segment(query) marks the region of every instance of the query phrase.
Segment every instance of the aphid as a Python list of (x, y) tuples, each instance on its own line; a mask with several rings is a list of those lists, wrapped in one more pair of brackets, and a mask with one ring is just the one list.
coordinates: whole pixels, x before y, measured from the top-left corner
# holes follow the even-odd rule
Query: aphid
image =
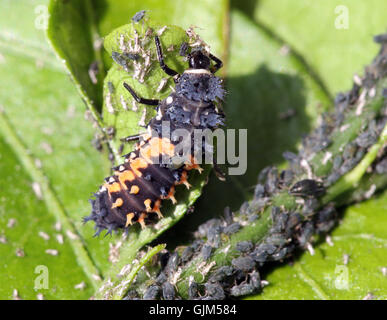
[[(123, 84), (136, 102), (147, 105), (156, 107), (158, 115), (147, 124), (147, 133), (135, 135), (127, 138), (128, 141), (138, 141), (134, 150), (125, 157), (125, 162), (115, 168), (113, 175), (105, 179), (105, 182), (95, 194), (95, 199), (91, 199), (92, 211), (90, 216), (84, 218), (85, 222), (92, 220), (96, 223), (96, 235), (106, 228), (108, 234), (119, 228), (126, 229), (136, 221), (144, 228), (147, 222), (155, 217), (162, 218), (161, 204), (164, 199), (168, 199), (175, 203), (175, 189), (180, 185), (184, 185), (189, 189), (188, 174), (190, 170), (203, 171), (198, 163), (202, 159), (194, 159), (194, 150), (198, 148), (191, 132), (192, 147), (189, 154), (176, 160), (175, 148), (178, 143), (161, 135), (163, 121), (169, 123), (171, 133), (176, 129), (188, 129), (189, 133), (196, 129), (207, 129), (214, 130), (224, 124), (224, 116), (218, 105), (225, 95), (221, 79), (213, 75), (222, 65), (221, 60), (205, 50), (200, 48), (193, 50), (188, 56), (189, 67), (181, 74), (170, 68), (165, 64), (159, 37), (155, 36), (155, 41), (158, 61), (161, 68), (166, 74), (172, 77), (175, 83), (175, 91), (163, 100), (141, 98), (127, 83)], [(143, 13), (136, 14), (133, 21), (137, 22), (143, 17)], [(114, 54), (116, 60), (122, 62), (119, 55)]]
[(255, 214), (263, 209), (270, 200), (270, 198), (268, 197), (263, 197), (261, 198), (253, 199), (251, 202), (249, 207), (247, 211), (247, 214)]
[(128, 63), (126, 59), (120, 53), (113, 51), (111, 56), (114, 61), (115, 62), (122, 67), (123, 67), (126, 72), (129, 72)]
[(94, 62), (90, 64), (88, 72), (89, 74), (90, 80), (91, 80), (93, 84), (97, 84), (98, 81), (97, 76), (99, 72), (99, 69), (98, 62)]
[(221, 240), (221, 236), (222, 228), (221, 226), (213, 226), (208, 229), (207, 236), (207, 241), (210, 246), (215, 246), (213, 247), (218, 248), (220, 244)]
[(161, 285), (165, 282), (167, 281), (167, 277), (165, 273), (163, 272), (159, 272), (161, 273), (157, 276), (156, 280), (156, 284)]
[(240, 296), (251, 294), (258, 291), (261, 287), (260, 275), (257, 271), (253, 271), (250, 275), (249, 273), (249, 278), (248, 282), (242, 282), (241, 284), (233, 286), (230, 291), (230, 294), (235, 297)]
[(236, 244), (236, 250), (237, 250), (243, 253), (247, 252), (253, 249), (253, 245), (251, 241), (241, 241)]
[(164, 269), (164, 272), (168, 275), (172, 274), (176, 270), (179, 263), (179, 256), (177, 252), (175, 252), (170, 255), (167, 263)]
[(272, 219), (273, 221), (273, 225), (272, 229), (276, 231), (274, 232), (280, 232), (284, 230), (285, 230), (287, 221), (289, 216), (288, 213), (282, 212), (281, 211), (279, 207), (274, 206), (272, 209), (271, 214)]
[(367, 130), (367, 131), (362, 133), (357, 137), (355, 141), (359, 147), (366, 148), (370, 147), (370, 146), (376, 142), (378, 137), (376, 133), (371, 131), (372, 130)]
[(207, 244), (206, 244), (202, 247), (201, 251), (201, 255), (204, 261), (205, 260), (206, 260), (210, 258), (212, 251), (212, 246)]
[(213, 227), (216, 227), (221, 226), (221, 221), (222, 220), (218, 219), (213, 218), (215, 219), (211, 219), (204, 223), (199, 226), (197, 232), (195, 232), (195, 236), (199, 238), (203, 238), (208, 236), (209, 229)]
[(300, 246), (303, 247), (305, 247), (309, 242), (315, 231), (315, 229), (312, 222), (311, 221), (307, 221), (300, 229), (300, 233), (298, 237), (298, 241)]
[(180, 47), (179, 51), (179, 55), (185, 57), (187, 55), (188, 51), (188, 49), (189, 47), (187, 42), (183, 42)]
[(237, 232), (241, 227), (240, 223), (236, 222), (224, 228), (223, 231), (224, 233), (229, 235)]
[(249, 256), (244, 256), (246, 257), (239, 257), (232, 260), (232, 264), (234, 267), (243, 271), (248, 271), (252, 270), (255, 266), (255, 263), (253, 259)]
[(281, 249), (277, 252), (270, 256), (271, 260), (276, 261), (278, 261), (284, 259), (287, 253), (288, 253), (288, 249), (289, 248), (285, 247)]
[(387, 158), (386, 158), (384, 159), (383, 159), (379, 162), (377, 164), (375, 168), (376, 173), (380, 174), (387, 173)]
[(246, 283), (241, 283), (243, 284), (236, 285), (231, 288), (230, 292), (231, 296), (237, 297), (246, 295), (251, 294), (254, 292), (254, 288), (252, 284)]
[(188, 246), (189, 247), (186, 247), (182, 253), (181, 258), (181, 260), (183, 264), (189, 261), (192, 257), (194, 253), (194, 249), (192, 247)]
[(325, 193), (325, 189), (322, 183), (312, 179), (305, 179), (295, 183), (291, 188), (289, 192), (291, 194), (295, 196), (304, 197), (316, 197), (320, 196)]
[(286, 186), (284, 187), (289, 187), (293, 181), (294, 177), (294, 173), (293, 171), (288, 169), (289, 170), (285, 170), (281, 171), (280, 175), (280, 179), (279, 183), (281, 187)]
[(194, 281), (193, 280), (191, 281), (190, 279), (188, 291), (188, 295), (189, 299), (193, 299), (197, 297), (198, 295), (198, 284)]
[(156, 285), (150, 285), (152, 286), (148, 287), (143, 296), (143, 299), (146, 300), (156, 300), (160, 292), (160, 287)]
[(220, 282), (224, 280), (226, 278), (231, 276), (234, 272), (234, 268), (230, 266), (223, 266), (219, 268), (218, 268), (211, 276), (209, 280), (212, 282)]
[(242, 204), (239, 210), (239, 211), (241, 215), (245, 215), (249, 214), (249, 204), (247, 201), (243, 203)]
[(248, 221), (251, 222), (252, 222), (258, 219), (259, 215), (258, 217), (258, 214), (250, 214), (248, 217)]
[(207, 299), (210, 300), (221, 300), (225, 299), (225, 294), (223, 289), (221, 285), (217, 283), (206, 283), (205, 286)]
[(294, 161), (298, 161), (298, 156), (295, 154), (291, 152), (287, 151), (286, 150), (283, 154), (284, 159), (291, 162)]
[(233, 213), (230, 208), (231, 207), (225, 207), (224, 212), (224, 216), (223, 216), (226, 223), (228, 224), (232, 224), (233, 222)]
[(319, 204), (319, 201), (315, 198), (309, 198), (305, 200), (305, 203), (303, 208), (302, 211), (303, 216), (307, 217), (313, 215)]
[(165, 282), (162, 286), (162, 292), (164, 300), (174, 300), (175, 296), (175, 291), (174, 287), (171, 283), (167, 282)]
[(374, 42), (382, 44), (387, 42), (387, 34), (382, 34), (374, 36)]
[(146, 10), (142, 10), (138, 12), (130, 19), (135, 23), (137, 23), (143, 19), (146, 13)]
[(277, 168), (273, 167), (271, 167), (267, 174), (267, 177), (265, 185), (265, 189), (268, 194), (272, 194), (276, 191), (278, 184), (278, 172)]
[(125, 52), (121, 55), (124, 57), (130, 60), (134, 60), (135, 61), (139, 60), (140, 56), (138, 53), (135, 53)]
[(263, 185), (261, 184), (257, 184), (254, 191), (254, 196), (255, 198), (259, 198), (263, 197), (265, 193), (265, 189)]
[(336, 223), (337, 213), (333, 205), (327, 205), (327, 206), (318, 212), (315, 223), (316, 227), (318, 233), (324, 233), (329, 231), (333, 228)]
[(265, 240), (267, 244), (271, 244), (277, 247), (281, 247), (285, 245), (287, 241), (287, 240), (283, 234), (279, 233), (274, 233), (272, 234), (265, 239), (267, 240)]

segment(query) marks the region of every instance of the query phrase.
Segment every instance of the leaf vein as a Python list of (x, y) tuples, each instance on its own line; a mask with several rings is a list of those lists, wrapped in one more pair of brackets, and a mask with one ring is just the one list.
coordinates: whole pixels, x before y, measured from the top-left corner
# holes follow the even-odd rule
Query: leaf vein
[(17, 135), (15, 131), (3, 110), (0, 110), (0, 132), (13, 151), (28, 174), (33, 181), (39, 183), (42, 190), (42, 195), (49, 212), (51, 212), (57, 220), (61, 223), (64, 230), (77, 236), (76, 238), (72, 237), (68, 237), (74, 253), (81, 267), (85, 273), (93, 287), (96, 288), (99, 286), (98, 280), (95, 279), (96, 276), (100, 277), (100, 272), (88, 253), (81, 236), (77, 231), (74, 225), (67, 214), (57, 195), (50, 184), (48, 179), (44, 174), (42, 169), (38, 169), (35, 165), (32, 157), (23, 143)]

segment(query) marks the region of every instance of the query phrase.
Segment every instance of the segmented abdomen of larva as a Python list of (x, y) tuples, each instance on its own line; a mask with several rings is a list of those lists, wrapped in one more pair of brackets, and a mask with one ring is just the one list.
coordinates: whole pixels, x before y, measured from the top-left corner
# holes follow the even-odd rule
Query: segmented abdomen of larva
[(137, 145), (136, 150), (127, 155), (124, 163), (115, 168), (115, 174), (105, 179), (105, 183), (95, 195), (95, 199), (91, 199), (92, 209), (91, 215), (85, 218), (84, 221), (94, 220), (96, 224), (96, 236), (105, 228), (109, 234), (118, 228), (126, 228), (136, 222), (140, 223), (143, 228), (145, 225), (145, 220), (151, 216), (157, 215), (160, 219), (162, 216), (160, 208), (163, 199), (169, 199), (174, 203), (176, 202), (174, 195), (176, 186), (184, 183), (188, 189), (190, 186), (187, 180), (188, 175), (188, 171), (193, 169), (202, 170), (199, 166), (191, 163), (183, 164), (177, 168), (171, 168), (162, 164), (154, 163), (156, 158), (161, 161), (161, 155), (173, 156), (174, 145), (166, 139), (162, 139), (158, 137), (149, 137), (147, 141)]

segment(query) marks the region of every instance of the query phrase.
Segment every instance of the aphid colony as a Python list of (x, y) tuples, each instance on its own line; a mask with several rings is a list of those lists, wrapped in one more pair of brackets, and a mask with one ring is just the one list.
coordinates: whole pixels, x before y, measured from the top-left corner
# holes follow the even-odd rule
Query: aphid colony
[[(222, 66), (222, 62), (203, 47), (197, 46), (187, 53), (188, 49), (183, 43), (181, 51), (186, 55), (190, 67), (181, 74), (170, 68), (165, 63), (159, 36), (155, 36), (155, 42), (158, 62), (162, 70), (169, 76), (173, 77), (175, 84), (175, 91), (163, 100), (140, 98), (133, 89), (126, 83), (122, 83), (136, 102), (156, 107), (157, 116), (150, 120), (147, 126), (147, 132), (125, 138), (128, 141), (137, 141), (134, 150), (125, 156), (124, 163), (114, 168), (114, 174), (108, 177), (95, 195), (95, 199), (91, 199), (92, 214), (83, 220), (87, 221), (92, 220), (96, 223), (96, 236), (105, 228), (109, 234), (118, 228), (126, 229), (135, 222), (139, 222), (143, 228), (147, 221), (156, 216), (162, 218), (161, 207), (162, 200), (168, 199), (176, 203), (174, 195), (176, 186), (184, 184), (189, 189), (188, 172), (194, 169), (201, 172), (202, 168), (198, 164), (201, 159), (195, 159), (195, 150), (206, 147), (195, 145), (193, 134), (194, 129), (208, 129), (213, 130), (224, 124), (224, 115), (218, 108), (219, 101), (223, 99), (224, 93), (221, 79), (213, 75)], [(170, 133), (179, 128), (187, 130), (192, 148), (184, 161), (176, 162), (176, 152), (175, 148), (179, 141), (162, 136), (162, 126), (165, 122), (169, 123)], [(123, 56), (113, 52), (112, 58), (119, 64), (123, 64)], [(125, 58), (136, 60), (138, 56), (132, 55)]]
[[(242, 204), (237, 214), (226, 208), (222, 219), (211, 219), (199, 226), (194, 235), (195, 239), (185, 248), (177, 248), (175, 252), (166, 252), (158, 257), (160, 268), (154, 276), (142, 283), (147, 284), (144, 291), (140, 283), (135, 283), (137, 290), (132, 290), (127, 298), (162, 299), (177, 299), (182, 298), (212, 300), (246, 295), (259, 292), (267, 283), (259, 275), (263, 266), (269, 262), (280, 261), (288, 257), (298, 248), (308, 249), (313, 255), (312, 241), (316, 235), (325, 235), (336, 225), (338, 216), (334, 201), (324, 204), (321, 199), (331, 185), (359, 163), (381, 134), (387, 123), (387, 89), (382, 94), (384, 99), (376, 111), (372, 93), (369, 105), (363, 109), (361, 114), (354, 117), (361, 95), (359, 86), (355, 85), (347, 94), (340, 94), (335, 101), (335, 111), (325, 116), (318, 128), (304, 139), (302, 149), (296, 154), (285, 152), (284, 156), (289, 163), (288, 169), (280, 171), (275, 167), (268, 167), (262, 170), (258, 177), (253, 199)], [(385, 77), (387, 41), (380, 55), (367, 69), (361, 89), (370, 92), (376, 87), (380, 78)], [(260, 240), (255, 242), (250, 237), (235, 243), (233, 235), (254, 224), (266, 223), (260, 218), (267, 208), (271, 218), (270, 228)], [(385, 175), (387, 171), (387, 145), (381, 149), (372, 165), (368, 167), (367, 173), (376, 175)], [(336, 150), (327, 148), (355, 123), (353, 119), (361, 116), (361, 127), (352, 136), (349, 142)], [(297, 203), (290, 209), (279, 201), (274, 205), (273, 200), (280, 193), (287, 194)], [(319, 159), (327, 159), (327, 170), (319, 177), (315, 173), (322, 163), (304, 162), (313, 159), (316, 154), (320, 155)], [(374, 183), (362, 196), (354, 195), (354, 199), (365, 198), (378, 189)], [(241, 239), (244, 235), (239, 232), (236, 239)], [(331, 151), (330, 157), (320, 156)], [(198, 272), (202, 276), (196, 277)]]

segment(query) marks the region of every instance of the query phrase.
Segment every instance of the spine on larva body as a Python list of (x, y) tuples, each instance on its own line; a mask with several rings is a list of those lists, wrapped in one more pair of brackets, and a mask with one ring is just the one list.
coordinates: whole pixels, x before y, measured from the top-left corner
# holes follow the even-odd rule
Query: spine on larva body
[(195, 234), (195, 239), (185, 247), (178, 247), (175, 252), (167, 252), (159, 256), (160, 268), (138, 278), (143, 280), (137, 282), (135, 287), (129, 289), (126, 298), (163, 299), (170, 297), (178, 299), (224, 299), (231, 296), (236, 297), (260, 292), (265, 285), (260, 276), (261, 267), (273, 261), (281, 261), (292, 255), (299, 248), (312, 250), (313, 236), (327, 234), (337, 223), (337, 207), (370, 198), (374, 193), (387, 187), (387, 43), (385, 36), (377, 38), (384, 41), (381, 51), (372, 64), (367, 67), (363, 78), (359, 78), (349, 92), (338, 95), (335, 101), (335, 110), (324, 117), (320, 125), (304, 139), (302, 148), (297, 154), (285, 153), (285, 157), (288, 161), (287, 169), (280, 171), (274, 167), (268, 167), (260, 173), (252, 201), (243, 203), (238, 212), (225, 211), (224, 219), (212, 219), (202, 224)]

